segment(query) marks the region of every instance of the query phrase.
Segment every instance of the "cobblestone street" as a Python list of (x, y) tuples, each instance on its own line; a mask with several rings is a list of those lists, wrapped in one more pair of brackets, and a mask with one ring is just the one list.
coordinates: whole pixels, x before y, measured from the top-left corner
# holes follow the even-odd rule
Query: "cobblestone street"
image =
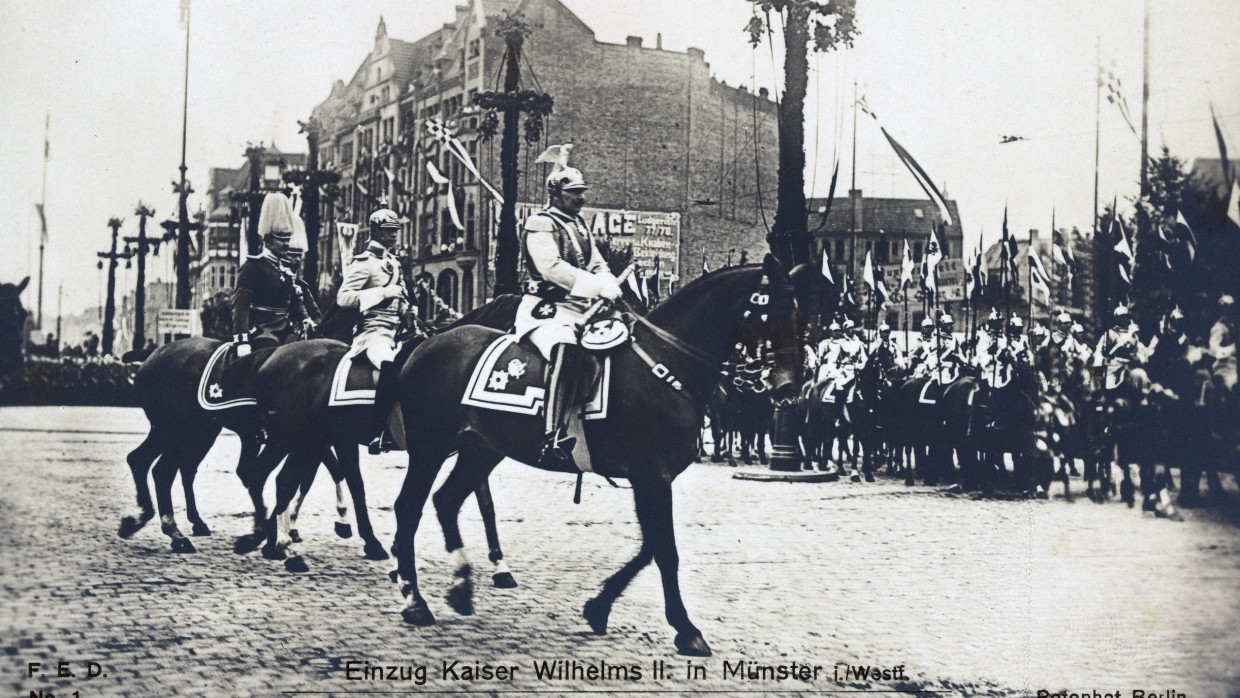
[[(516, 590), (491, 588), (482, 528), (472, 500), (465, 504), (462, 528), (476, 575), (475, 616), (459, 617), (443, 601), (452, 573), (438, 524), (429, 512), (418, 535), (420, 579), (439, 624), (425, 629), (404, 625), (389, 562), (365, 561), (359, 540), (335, 537), (333, 490), (322, 472), (298, 523), (310, 572), (291, 575), (280, 563), (232, 553), (232, 542), (250, 526), (247, 496), (234, 474), (237, 437), (223, 434), (201, 468), (196, 482), (200, 511), (215, 535), (193, 539), (198, 554), (175, 555), (155, 519), (129, 541), (116, 536), (121, 517), (136, 512), (133, 484), (124, 458), (146, 433), (139, 409), (7, 407), (0, 414), (0, 585), (0, 684), (4, 695), (279, 695), (292, 692), (523, 693), (770, 693), (918, 690), (948, 694), (1035, 695), (1038, 689), (1208, 696), (1240, 693), (1240, 529), (1217, 510), (1192, 510), (1182, 524), (1154, 518), (1114, 502), (1099, 507), (1085, 499), (1038, 501), (978, 501), (881, 478), (877, 484), (792, 484), (737, 481), (728, 466), (695, 464), (675, 484), (684, 599), (715, 654), (691, 664), (705, 667), (705, 678), (686, 678), (686, 659), (675, 654), (655, 567), (641, 573), (615, 607), (607, 636), (593, 636), (579, 613), (582, 605), (637, 548), (638, 530), (629, 493), (587, 476), (581, 505), (572, 505), (574, 479), (504, 462), (491, 480), (506, 557), (520, 585)], [(404, 454), (362, 458), (372, 516), (380, 540), (389, 545), (395, 527), (391, 507), (404, 475)], [(533, 666), (542, 660), (637, 666), (641, 680), (539, 679)], [(724, 674), (742, 661), (766, 665), (822, 665), (825, 673), (812, 682), (748, 679)], [(428, 668), (426, 682), (348, 680), (349, 661)], [(466, 681), (442, 677), (443, 663), (519, 666), (514, 679)], [(908, 680), (834, 680), (836, 663), (905, 669)], [(188, 533), (179, 483), (174, 489), (179, 526)], [(56, 679), (57, 661), (67, 661), (76, 678)], [(41, 662), (42, 675), (27, 677), (29, 662)], [(652, 663), (663, 660), (667, 674), (652, 676)], [(92, 661), (104, 676), (85, 678)], [(1225, 475), (1235, 507), (1235, 481)]]

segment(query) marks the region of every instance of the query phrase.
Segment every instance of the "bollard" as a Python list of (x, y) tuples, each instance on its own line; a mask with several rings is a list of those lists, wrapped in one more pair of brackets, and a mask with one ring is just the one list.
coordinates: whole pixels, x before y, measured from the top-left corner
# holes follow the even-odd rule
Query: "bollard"
[(771, 438), (771, 448), (770, 469), (776, 471), (800, 471), (803, 462), (799, 439), (799, 427), (801, 422), (800, 399), (796, 397), (775, 402)]

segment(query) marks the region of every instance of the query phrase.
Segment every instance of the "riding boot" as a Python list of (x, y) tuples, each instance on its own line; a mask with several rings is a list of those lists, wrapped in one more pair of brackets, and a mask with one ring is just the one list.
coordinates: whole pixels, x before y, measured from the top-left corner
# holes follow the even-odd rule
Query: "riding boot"
[(551, 469), (575, 468), (571, 453), (576, 442), (574, 438), (565, 435), (569, 413), (575, 401), (580, 371), (585, 355), (581, 348), (572, 344), (558, 344), (553, 350), (546, 392), (545, 415), (545, 435), (539, 458), (539, 466)]
[(368, 444), (368, 452), (373, 455), (392, 450), (396, 446), (388, 428), (388, 420), (396, 398), (396, 384), (399, 372), (396, 362), (389, 361), (381, 364), (376, 385), (373, 419), (373, 431), (378, 435)]

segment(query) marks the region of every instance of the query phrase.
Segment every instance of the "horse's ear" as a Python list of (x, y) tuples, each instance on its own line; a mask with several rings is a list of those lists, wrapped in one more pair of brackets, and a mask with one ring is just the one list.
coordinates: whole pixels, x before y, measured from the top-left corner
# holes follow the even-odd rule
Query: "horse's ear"
[(30, 280), (30, 276), (26, 276), (16, 287), (16, 290), (18, 294), (22, 293), (24, 291)]
[(772, 281), (779, 281), (786, 278), (786, 273), (778, 259), (772, 253), (768, 252), (764, 257), (763, 264), (765, 276)]

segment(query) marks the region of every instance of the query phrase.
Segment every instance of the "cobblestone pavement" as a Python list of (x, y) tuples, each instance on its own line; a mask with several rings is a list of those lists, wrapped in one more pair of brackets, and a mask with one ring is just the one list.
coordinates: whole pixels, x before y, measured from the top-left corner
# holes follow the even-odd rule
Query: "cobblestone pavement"
[[(292, 692), (543, 693), (789, 694), (910, 689), (960, 694), (1034, 695), (1038, 689), (1207, 696), (1240, 692), (1240, 530), (1217, 511), (1193, 511), (1183, 524), (1155, 519), (1115, 503), (971, 500), (884, 479), (875, 484), (796, 484), (737, 481), (726, 466), (699, 464), (675, 483), (682, 586), (688, 607), (716, 654), (692, 665), (705, 667), (705, 678), (686, 679), (686, 659), (675, 655), (654, 567), (640, 574), (615, 607), (607, 636), (591, 635), (578, 611), (603, 580), (637, 550), (637, 529), (629, 493), (588, 477), (581, 506), (572, 505), (573, 479), (505, 462), (492, 478), (502, 538), (520, 588), (496, 590), (480, 575), (474, 616), (456, 616), (443, 601), (451, 573), (438, 525), (430, 515), (418, 536), (422, 585), (440, 622), (429, 629), (403, 625), (396, 589), (386, 578), (392, 563), (363, 561), (360, 541), (333, 536), (333, 494), (324, 476), (303, 509), (301, 528), (310, 573), (291, 575), (278, 563), (232, 553), (232, 539), (248, 530), (247, 499), (233, 472), (239, 442), (226, 434), (209, 454), (197, 480), (200, 508), (215, 535), (194, 539), (196, 555), (175, 555), (154, 521), (128, 541), (116, 537), (119, 519), (135, 510), (133, 486), (123, 457), (141, 440), (146, 423), (138, 410), (82, 408), (5, 408), (0, 414), (0, 643), (2, 695), (279, 695)], [(403, 475), (402, 453), (362, 459), (379, 539), (389, 542), (394, 528), (391, 506)], [(536, 661), (637, 667), (642, 678), (545, 680), (535, 677)], [(739, 663), (824, 666), (817, 681), (745, 679), (724, 674)], [(348, 662), (427, 667), (427, 681), (356, 681), (346, 678)], [(518, 666), (513, 680), (443, 678), (443, 662)], [(909, 680), (834, 680), (836, 663), (904, 668)], [(462, 528), (477, 571), (486, 571), (484, 538), (473, 501), (467, 503)], [(57, 680), (55, 662), (64, 660), (78, 677)], [(41, 662), (43, 674), (27, 678), (28, 662)], [(88, 680), (89, 662), (106, 675)], [(651, 675), (661, 660), (667, 675)]]

